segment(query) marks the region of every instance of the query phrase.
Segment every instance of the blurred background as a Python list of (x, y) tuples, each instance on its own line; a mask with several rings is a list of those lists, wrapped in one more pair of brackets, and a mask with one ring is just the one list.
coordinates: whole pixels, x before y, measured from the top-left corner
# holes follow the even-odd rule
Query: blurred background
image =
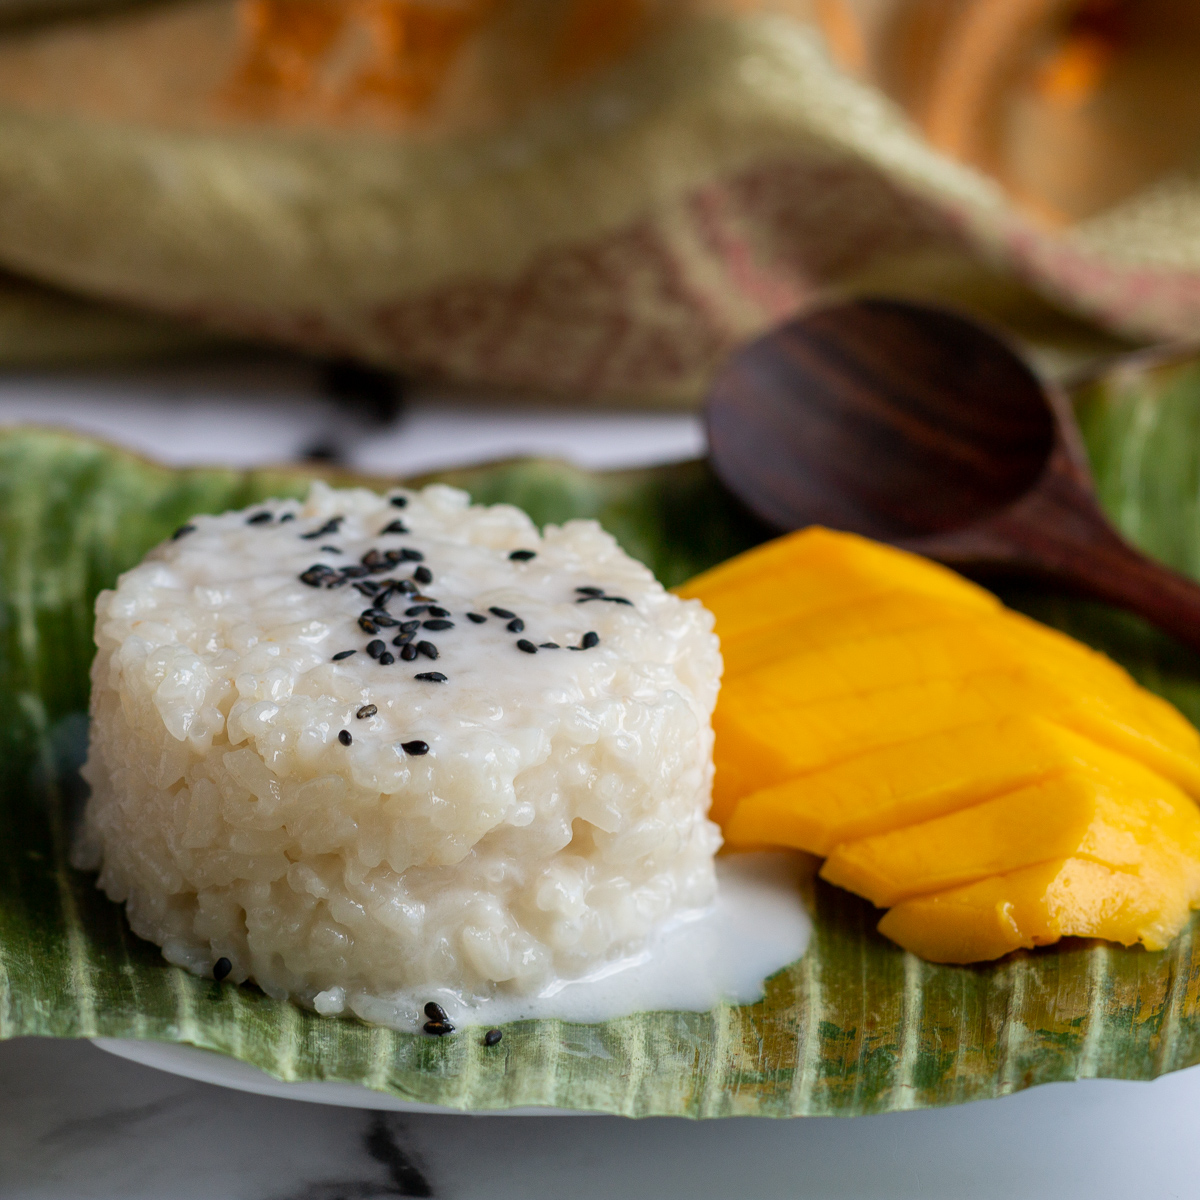
[[(175, 461), (331, 457), (375, 471), (419, 470), (453, 460), (519, 452), (568, 453), (591, 465), (688, 457), (701, 447), (696, 411), (715, 367), (736, 344), (825, 299), (868, 292), (922, 297), (962, 307), (1007, 329), (1048, 376), (1070, 379), (1137, 345), (1193, 340), (1200, 329), (1200, 7), (1178, 0), (0, 0), (0, 419), (77, 423)], [(641, 416), (608, 450), (594, 418), (615, 409)]]

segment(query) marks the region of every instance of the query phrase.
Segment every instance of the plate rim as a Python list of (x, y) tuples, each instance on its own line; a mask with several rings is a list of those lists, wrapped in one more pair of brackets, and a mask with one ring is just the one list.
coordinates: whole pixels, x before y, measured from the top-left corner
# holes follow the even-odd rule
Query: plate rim
[(615, 1115), (596, 1111), (539, 1106), (520, 1106), (492, 1109), (464, 1109), (404, 1099), (389, 1092), (373, 1090), (365, 1085), (338, 1081), (286, 1081), (278, 1079), (257, 1067), (221, 1052), (189, 1043), (94, 1036), (86, 1039), (100, 1050), (131, 1062), (194, 1081), (268, 1097), (358, 1109), (432, 1115), (469, 1116), (608, 1116)]

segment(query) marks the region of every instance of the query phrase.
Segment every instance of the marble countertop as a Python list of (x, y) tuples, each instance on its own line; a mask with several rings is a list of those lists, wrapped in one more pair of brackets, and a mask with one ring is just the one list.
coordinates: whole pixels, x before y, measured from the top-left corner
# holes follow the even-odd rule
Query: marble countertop
[(1050, 1085), (1006, 1098), (955, 1108), (851, 1119), (689, 1121), (598, 1117), (404, 1116), (263, 1097), (196, 1083), (113, 1057), (86, 1042), (21, 1039), (0, 1045), (0, 1195), (6, 1200), (340, 1200), (428, 1196), (457, 1200), (684, 1200), (1090, 1200), (1194, 1198), (1200, 1169), (1200, 1071), (1193, 1069), (1149, 1084), (1105, 1081)]
[[(402, 1116), (251, 1095), (187, 1080), (110, 1056), (88, 1042), (20, 1039), (0, 1045), (0, 1200), (363, 1200), (402, 1196), (503, 1200), (561, 1196), (576, 1200), (745, 1200), (1077, 1200), (1194, 1197), (1200, 1192), (1200, 1069), (1181, 1072), (1150, 1084), (1104, 1081), (1063, 1084), (962, 1107), (855, 1119), (688, 1121), (594, 1117)], [(699, 421), (684, 414), (562, 413), (515, 403), (449, 405), (437, 397), (417, 396), (397, 414), (350, 416), (329, 402), (313, 369), (293, 363), (248, 361), (118, 374), (8, 376), (0, 379), (0, 425), (24, 421), (75, 426), (175, 464), (223, 461), (245, 466), (294, 459), (318, 447), (365, 471), (396, 474), (526, 452), (568, 457), (588, 466), (632, 465), (692, 456), (704, 446)]]

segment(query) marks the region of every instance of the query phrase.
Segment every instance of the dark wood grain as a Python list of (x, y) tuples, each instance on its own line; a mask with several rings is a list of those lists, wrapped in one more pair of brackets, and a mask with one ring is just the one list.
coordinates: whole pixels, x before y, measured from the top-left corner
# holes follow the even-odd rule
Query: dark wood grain
[(744, 348), (730, 360), (711, 388), (707, 412), (711, 462), (719, 477), (756, 515), (781, 531), (819, 524), (863, 534), (923, 554), (975, 575), (1003, 573), (1040, 577), (1136, 612), (1191, 646), (1200, 648), (1200, 586), (1135, 551), (1114, 531), (1097, 504), (1078, 429), (1065, 396), (1045, 387), (1003, 339), (961, 316), (925, 306), (891, 300), (861, 300), (830, 307), (791, 322)]

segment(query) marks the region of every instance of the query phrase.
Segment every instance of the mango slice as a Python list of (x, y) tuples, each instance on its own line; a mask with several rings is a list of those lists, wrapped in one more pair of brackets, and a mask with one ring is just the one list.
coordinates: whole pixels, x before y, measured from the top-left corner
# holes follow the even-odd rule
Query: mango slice
[(739, 802), (753, 792), (835, 764), (872, 749), (894, 745), (973, 723), (1023, 713), (1037, 714), (1138, 759), (1174, 780), (1191, 795), (1200, 795), (1200, 760), (1162, 743), (1152, 731), (1138, 725), (1128, 713), (1114, 713), (1102, 698), (1079, 692), (1054, 680), (996, 672), (965, 679), (918, 682), (876, 691), (854, 692), (808, 704), (792, 704), (764, 690), (757, 694), (732, 687), (722, 690), (713, 719), (716, 736), (712, 819), (724, 823)]
[[(802, 775), (742, 797), (727, 820), (725, 832), (728, 843), (739, 846), (772, 842), (826, 856), (838, 844), (932, 819), (1029, 784), (1067, 766), (1091, 769), (1100, 774), (1117, 766), (1128, 772), (1135, 762), (1052, 722), (1037, 717), (1017, 716), (985, 721), (870, 750), (828, 768)], [(1160, 779), (1146, 770), (1143, 777), (1157, 788)]]
[(753, 629), (775, 626), (780, 619), (808, 612), (827, 611), (878, 594), (897, 591), (944, 600), (983, 612), (1001, 611), (1001, 603), (990, 593), (942, 566), (856, 536), (813, 527), (759, 546), (685, 583), (676, 590), (684, 598), (699, 598), (714, 613), (723, 643)]
[[(1185, 866), (1189, 855), (1200, 856), (1200, 814), (1188, 798), (1161, 779), (1150, 791), (1114, 773), (1106, 777), (1072, 765), (1030, 785), (948, 815), (836, 846), (820, 871), (823, 878), (866, 897), (882, 908), (919, 895), (950, 889), (1054, 859), (1086, 858), (1113, 868), (1137, 872), (1145, 861), (1160, 865), (1175, 855)], [(1200, 883), (1200, 857), (1195, 857), (1192, 888)]]
[(815, 528), (778, 539), (696, 578), (679, 590), (715, 612), (727, 672), (714, 716), (716, 772), (711, 816), (723, 826), (727, 847), (789, 846), (826, 856), (823, 876), (890, 909), (879, 928), (901, 944), (938, 961), (978, 961), (1073, 934), (1160, 946), (1180, 929), (1189, 907), (1200, 901), (1200, 734), (1171, 705), (1142, 688), (1106, 656), (1002, 606), (993, 596), (942, 567), (866, 539)]
[(968, 963), (995, 959), (1016, 949), (1047, 945), (1067, 936), (1102, 938), (1128, 946), (1139, 942), (1151, 951), (1165, 948), (1182, 927), (1197, 899), (1181, 880), (1116, 870), (1091, 860), (1073, 858), (1041, 864), (965, 886), (903, 902), (890, 909), (879, 923), (879, 931), (906, 949), (932, 962)]

